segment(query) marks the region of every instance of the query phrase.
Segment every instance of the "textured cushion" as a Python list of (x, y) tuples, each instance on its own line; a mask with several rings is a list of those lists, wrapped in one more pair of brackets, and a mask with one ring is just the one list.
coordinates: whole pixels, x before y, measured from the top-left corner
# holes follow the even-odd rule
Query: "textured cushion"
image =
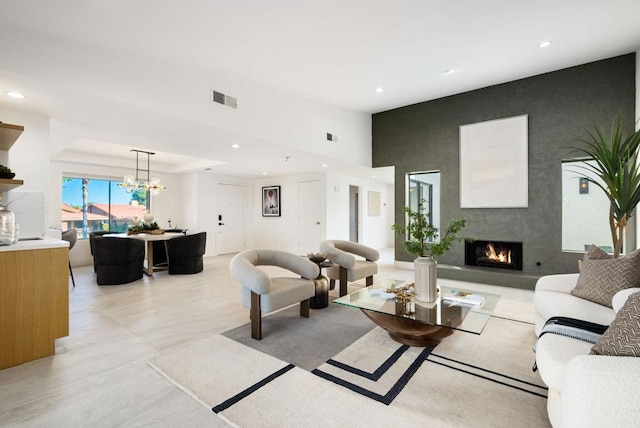
[(570, 293), (576, 296), (611, 308), (613, 296), (619, 291), (627, 288), (640, 286), (640, 249), (626, 256), (615, 259), (593, 245), (586, 255), (576, 286)]
[[(352, 269), (347, 269), (347, 281), (354, 281), (371, 276), (377, 274), (377, 264), (374, 262), (370, 262), (366, 261), (356, 260), (354, 265)], [(328, 278), (339, 280), (339, 266), (335, 266), (326, 270)]]
[(609, 327), (595, 345), (591, 348), (591, 354), (601, 355), (624, 356), (629, 356), (636, 357), (640, 356), (640, 293), (635, 293), (628, 297), (627, 301), (618, 312), (614, 320)]
[[(275, 277), (271, 279), (271, 289), (269, 293), (261, 295), (260, 310), (264, 313), (271, 312), (300, 302), (315, 296), (315, 287), (313, 281), (302, 278)], [(241, 289), (241, 304), (247, 308), (251, 308), (251, 302), (250, 289), (243, 287)]]

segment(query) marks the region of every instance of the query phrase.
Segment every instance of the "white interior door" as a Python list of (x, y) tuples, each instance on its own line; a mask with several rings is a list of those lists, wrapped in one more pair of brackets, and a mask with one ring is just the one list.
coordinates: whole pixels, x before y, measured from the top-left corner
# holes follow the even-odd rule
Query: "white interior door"
[(299, 254), (304, 255), (318, 252), (320, 243), (323, 241), (325, 212), (324, 192), (322, 192), (321, 182), (318, 180), (314, 181), (309, 181), (299, 182), (299, 210), (298, 234), (299, 238), (298, 246)]
[(226, 184), (218, 183), (218, 200), (217, 231), (216, 248), (218, 254), (223, 254), (236, 253), (244, 250), (245, 244), (245, 185), (240, 185)]

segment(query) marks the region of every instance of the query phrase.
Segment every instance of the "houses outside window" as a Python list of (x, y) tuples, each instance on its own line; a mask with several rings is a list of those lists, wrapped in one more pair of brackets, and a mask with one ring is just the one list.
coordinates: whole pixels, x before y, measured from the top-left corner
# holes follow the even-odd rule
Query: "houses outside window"
[(129, 193), (118, 187), (119, 181), (114, 180), (74, 177), (62, 177), (62, 230), (73, 228), (77, 229), (79, 238), (84, 239), (88, 238), (90, 233), (96, 231), (109, 231), (115, 233), (125, 232), (135, 217), (142, 218), (147, 209), (147, 195), (145, 191), (141, 190), (137, 192)]

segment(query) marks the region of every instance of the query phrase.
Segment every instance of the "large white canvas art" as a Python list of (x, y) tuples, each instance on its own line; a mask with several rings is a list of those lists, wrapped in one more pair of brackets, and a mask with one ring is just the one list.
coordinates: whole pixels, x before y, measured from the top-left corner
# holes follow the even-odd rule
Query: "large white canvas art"
[(528, 207), (528, 115), (488, 121), (460, 126), (460, 208), (517, 208)]

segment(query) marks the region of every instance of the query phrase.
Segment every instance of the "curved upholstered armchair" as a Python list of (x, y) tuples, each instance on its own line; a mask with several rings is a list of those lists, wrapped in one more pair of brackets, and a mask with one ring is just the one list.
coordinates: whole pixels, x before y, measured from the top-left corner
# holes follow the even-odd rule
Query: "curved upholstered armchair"
[(206, 250), (206, 244), (207, 232), (201, 232), (194, 234), (175, 238), (164, 241), (166, 246), (166, 256), (168, 259), (168, 264), (169, 274), (195, 274), (203, 271), (203, 256)]
[[(310, 298), (314, 297), (315, 289), (313, 281), (320, 273), (317, 265), (306, 258), (284, 251), (264, 249), (243, 250), (230, 261), (230, 270), (234, 278), (242, 284), (241, 293), (241, 302), (243, 306), (250, 308), (252, 338), (261, 340), (262, 336), (261, 321), (261, 314), (271, 312), (300, 302), (300, 316), (308, 318)], [(275, 266), (286, 269), (301, 276), (301, 278), (293, 277), (271, 277), (264, 271), (256, 267), (262, 265)]]
[(94, 260), (97, 276), (97, 281), (98, 285), (115, 285), (128, 283), (142, 278), (143, 274), (143, 267), (145, 255), (145, 241), (127, 238), (105, 237), (96, 237), (93, 238)]
[[(366, 286), (373, 285), (373, 277), (377, 272), (377, 264), (375, 263), (379, 258), (379, 252), (375, 249), (355, 242), (336, 240), (328, 240), (320, 243), (320, 251), (327, 254), (327, 258), (338, 265), (326, 270), (327, 276), (330, 281), (330, 289), (334, 288), (336, 279), (340, 281), (340, 296), (347, 295), (347, 282), (366, 278)], [(356, 259), (356, 255), (365, 259), (365, 260)]]

